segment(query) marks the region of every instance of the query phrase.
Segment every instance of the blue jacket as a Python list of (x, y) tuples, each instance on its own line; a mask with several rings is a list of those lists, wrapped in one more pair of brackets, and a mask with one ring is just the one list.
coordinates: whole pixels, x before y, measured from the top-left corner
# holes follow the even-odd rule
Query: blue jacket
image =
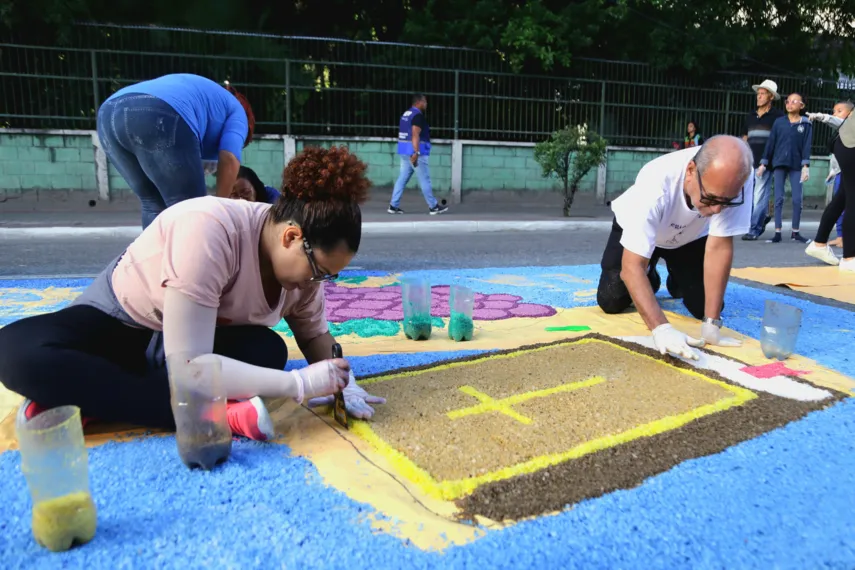
[(802, 166), (809, 165), (810, 161), (812, 138), (812, 122), (804, 115), (798, 123), (791, 123), (786, 115), (777, 119), (774, 123), (760, 163), (767, 166), (771, 164), (771, 169), (782, 168), (793, 170), (800, 170)]
[(404, 155), (409, 156), (415, 153), (412, 142), (412, 127), (415, 124), (421, 128), (419, 139), (419, 151), (422, 156), (430, 156), (430, 130), (426, 118), (418, 108), (412, 107), (402, 114), (399, 125), (397, 152), (400, 155)]

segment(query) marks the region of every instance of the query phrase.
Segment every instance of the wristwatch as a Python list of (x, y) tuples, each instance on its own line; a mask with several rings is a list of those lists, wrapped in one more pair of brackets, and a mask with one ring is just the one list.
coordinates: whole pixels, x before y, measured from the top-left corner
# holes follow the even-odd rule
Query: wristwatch
[(704, 317), (702, 320), (702, 323), (707, 324), (711, 324), (719, 328), (721, 328), (723, 322), (721, 318), (717, 319), (713, 319), (708, 317)]

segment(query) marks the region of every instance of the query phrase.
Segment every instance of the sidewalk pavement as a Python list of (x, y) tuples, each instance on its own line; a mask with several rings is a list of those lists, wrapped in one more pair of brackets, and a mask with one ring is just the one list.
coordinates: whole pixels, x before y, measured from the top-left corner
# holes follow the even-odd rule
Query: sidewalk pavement
[[(562, 215), (562, 196), (556, 193), (479, 192), (465, 195), (461, 204), (448, 204), (449, 210), (443, 214), (432, 216), (418, 190), (405, 193), (401, 206), (407, 213), (400, 215), (391, 215), (386, 212), (388, 205), (388, 193), (380, 191), (363, 206), (363, 234), (462, 233), (501, 231), (552, 231), (574, 229), (609, 229), (613, 215), (608, 205), (597, 202), (595, 196), (588, 194), (577, 195), (569, 218)], [(121, 236), (136, 237), (141, 230), (138, 204), (131, 202), (132, 206), (122, 210), (93, 209), (72, 211), (65, 210), (22, 212), (0, 211), (0, 238), (12, 239), (26, 237)], [(802, 216), (804, 229), (815, 228), (822, 213), (823, 204), (818, 202), (805, 205)], [(785, 204), (784, 219), (787, 228), (791, 208)]]

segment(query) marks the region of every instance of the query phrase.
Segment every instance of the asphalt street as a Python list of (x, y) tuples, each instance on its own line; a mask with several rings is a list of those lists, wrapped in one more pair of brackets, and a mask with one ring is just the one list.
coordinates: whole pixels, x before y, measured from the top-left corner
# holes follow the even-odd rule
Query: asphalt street
[[(422, 269), (437, 269), (565, 265), (574, 265), (598, 263), (608, 234), (607, 230), (587, 228), (556, 231), (486, 232), (465, 234), (365, 235), (359, 252), (352, 262), (352, 269), (399, 271)], [(0, 239), (0, 278), (46, 276), (83, 277), (94, 276), (130, 242), (127, 238), (107, 237), (30, 237)], [(735, 266), (794, 266), (815, 265), (816, 261), (803, 254), (804, 245), (787, 240), (783, 243), (745, 242), (736, 240)]]

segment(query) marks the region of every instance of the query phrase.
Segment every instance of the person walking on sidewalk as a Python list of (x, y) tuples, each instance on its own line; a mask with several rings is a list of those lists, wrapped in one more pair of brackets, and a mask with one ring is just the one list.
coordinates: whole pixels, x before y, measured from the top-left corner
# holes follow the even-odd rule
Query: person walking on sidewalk
[(389, 207), (386, 211), (390, 214), (403, 214), (404, 210), (400, 209), (400, 201), (405, 187), (415, 171), (418, 178), (418, 182), (431, 215), (441, 214), (447, 211), (447, 206), (438, 203), (432, 191), (429, 167), (429, 159), (431, 146), (430, 139), (430, 130), (427, 119), (424, 113), (427, 107), (426, 95), (418, 94), (413, 97), (411, 108), (404, 112), (400, 119), (398, 136), (397, 153), (400, 157), (400, 174), (395, 184)]
[[(744, 141), (730, 135), (718, 135), (707, 140), (704, 145), (676, 151), (654, 159), (641, 168), (633, 186), (612, 202), (614, 220), (601, 262), (601, 273), (597, 293), (597, 304), (606, 314), (618, 314), (634, 304), (645, 323), (652, 332), (654, 344), (662, 355), (668, 353), (697, 360), (699, 354), (691, 348), (708, 344), (722, 346), (738, 346), (740, 341), (720, 335), (723, 300), (733, 260), (733, 237), (745, 233), (750, 223), (754, 183), (752, 153)], [(659, 258), (665, 260), (668, 272), (667, 289), (673, 298), (681, 299), (691, 315), (702, 321), (701, 339), (693, 339), (670, 325), (655, 296), (661, 284), (656, 265)]]
[[(753, 154), (755, 170), (758, 169), (774, 122), (779, 118), (784, 116), (783, 111), (772, 106), (772, 102), (780, 99), (775, 82), (767, 79), (758, 85), (753, 86), (756, 96), (756, 110), (748, 113), (745, 119), (742, 138), (749, 144)], [(755, 178), (752, 217), (750, 231), (741, 238), (747, 241), (755, 241), (764, 233), (765, 229), (772, 217), (768, 215), (769, 203), (769, 190), (771, 185), (772, 175), (770, 171), (764, 171), (762, 175), (758, 174)]]
[(797, 93), (791, 93), (785, 102), (787, 115), (776, 120), (765, 148), (761, 164), (757, 171), (757, 176), (763, 176), (769, 166), (774, 173), (775, 219), (775, 234), (769, 243), (778, 243), (782, 241), (782, 213), (784, 200), (785, 180), (789, 178), (792, 194), (793, 210), (791, 228), (791, 240), (806, 243), (810, 240), (801, 235), (799, 229), (802, 206), (802, 186), (809, 178), (810, 156), (813, 130), (811, 121), (801, 114), (805, 104), (802, 96)]
[(244, 148), (252, 141), (255, 123), (254, 114), (247, 100), (228, 84), (222, 86), (207, 78), (191, 74), (171, 74), (125, 87), (109, 97), (99, 108), (97, 118), (97, 132), (103, 149), (110, 161), (140, 200), (142, 208), (142, 228), (146, 229), (163, 210), (179, 202), (208, 194), (204, 175), (216, 165), (216, 195), (225, 199), (229, 196), (237, 178)]
[[(831, 265), (838, 265), (840, 271), (855, 272), (855, 206), (855, 156), (855, 122), (850, 115), (841, 125), (837, 136), (833, 142), (833, 152), (840, 168), (840, 189), (825, 208), (814, 241), (805, 248), (808, 255)], [(842, 232), (843, 236), (843, 259), (838, 259), (827, 243), (835, 222), (843, 214)]]

